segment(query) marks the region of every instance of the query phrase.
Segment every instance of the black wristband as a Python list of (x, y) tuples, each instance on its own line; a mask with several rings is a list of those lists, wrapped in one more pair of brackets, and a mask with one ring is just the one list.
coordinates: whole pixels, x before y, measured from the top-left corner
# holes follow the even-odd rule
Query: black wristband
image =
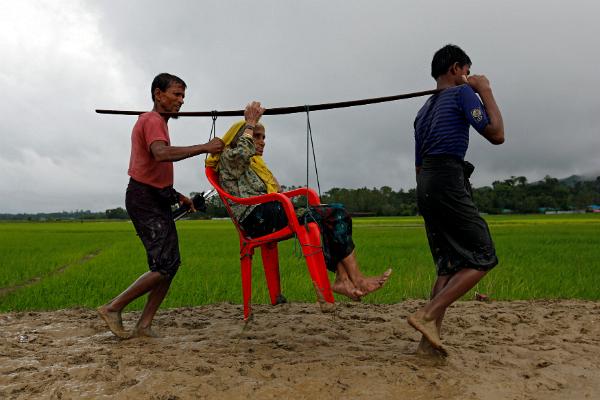
[(248, 129), (254, 131), (254, 130), (256, 127), (252, 125), (248, 124), (245, 124), (244, 130)]

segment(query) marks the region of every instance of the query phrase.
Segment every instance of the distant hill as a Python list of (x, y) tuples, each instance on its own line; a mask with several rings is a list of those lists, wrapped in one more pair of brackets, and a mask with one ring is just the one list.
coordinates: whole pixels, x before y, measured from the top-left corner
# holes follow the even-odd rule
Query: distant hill
[(600, 178), (600, 172), (596, 172), (598, 173), (591, 173), (583, 175), (572, 175), (568, 177), (560, 179), (559, 178), (559, 182), (565, 185), (570, 187), (574, 187), (576, 183), (581, 182), (591, 181), (595, 181), (599, 176)]

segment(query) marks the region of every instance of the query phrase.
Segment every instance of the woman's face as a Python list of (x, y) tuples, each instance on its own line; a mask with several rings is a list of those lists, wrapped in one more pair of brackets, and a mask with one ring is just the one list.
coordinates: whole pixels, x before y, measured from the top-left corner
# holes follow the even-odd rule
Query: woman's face
[(265, 145), (265, 132), (264, 127), (260, 126), (256, 126), (256, 127), (253, 132), (253, 138), (256, 150), (256, 154), (254, 155), (262, 156), (263, 154), (264, 149)]

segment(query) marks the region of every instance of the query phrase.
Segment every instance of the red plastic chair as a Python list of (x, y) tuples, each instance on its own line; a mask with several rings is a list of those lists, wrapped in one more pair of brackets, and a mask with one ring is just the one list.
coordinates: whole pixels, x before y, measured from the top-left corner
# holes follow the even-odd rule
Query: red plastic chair
[[(334, 304), (334, 299), (328, 277), (321, 245), (320, 234), (317, 224), (313, 222), (303, 225), (299, 223), (292, 204), (290, 198), (303, 195), (307, 197), (310, 205), (320, 205), (320, 200), (316, 192), (309, 188), (303, 188), (281, 193), (272, 193), (255, 197), (241, 198), (230, 195), (223, 190), (219, 183), (218, 172), (210, 167), (206, 167), (205, 172), (210, 183), (216, 189), (228, 212), (239, 234), (242, 286), (244, 306), (244, 319), (248, 320), (251, 313), (251, 277), (252, 259), (255, 247), (260, 247), (266, 279), (272, 306), (286, 301), (281, 292), (277, 242), (296, 236), (299, 240), (316, 293), (320, 304), (327, 303)], [(288, 220), (288, 225), (280, 230), (264, 236), (253, 238), (248, 237), (234, 217), (229, 202), (247, 205), (252, 205), (275, 201), (280, 201)]]

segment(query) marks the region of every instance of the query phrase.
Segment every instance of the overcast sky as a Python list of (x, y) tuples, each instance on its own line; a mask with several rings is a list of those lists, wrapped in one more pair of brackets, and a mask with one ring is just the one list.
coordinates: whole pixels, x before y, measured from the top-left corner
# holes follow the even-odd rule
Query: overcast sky
[[(429, 67), (433, 53), (448, 42), (460, 45), (473, 59), (472, 72), (488, 76), (505, 120), (506, 144), (494, 147), (472, 130), (467, 159), (477, 165), (472, 180), (475, 186), (490, 185), (493, 181), (523, 175), (531, 182), (549, 175), (560, 178), (575, 174), (600, 174), (600, 139), (598, 123), (600, 112), (600, 23), (600, 5), (595, 1), (376, 1), (152, 1), (3, 1), (0, 16), (0, 109), (0, 213), (67, 211), (81, 209), (99, 211), (124, 205), (131, 129), (137, 117), (95, 114), (97, 108), (151, 110), (150, 85), (156, 73), (169, 72), (182, 77), (188, 85), (183, 111), (240, 109), (255, 98), (268, 108), (378, 97), (435, 88)], [(425, 97), (382, 104), (310, 113), (322, 191), (337, 187), (415, 187), (413, 120)], [(282, 184), (301, 185), (306, 181), (306, 117), (302, 114), (265, 117), (267, 140), (265, 159)], [(186, 145), (207, 142), (211, 118), (182, 118), (168, 122), (173, 145)], [(184, 193), (208, 189), (201, 156), (175, 163), (175, 188)], [(218, 118), (217, 131), (222, 135), (236, 118)]]

